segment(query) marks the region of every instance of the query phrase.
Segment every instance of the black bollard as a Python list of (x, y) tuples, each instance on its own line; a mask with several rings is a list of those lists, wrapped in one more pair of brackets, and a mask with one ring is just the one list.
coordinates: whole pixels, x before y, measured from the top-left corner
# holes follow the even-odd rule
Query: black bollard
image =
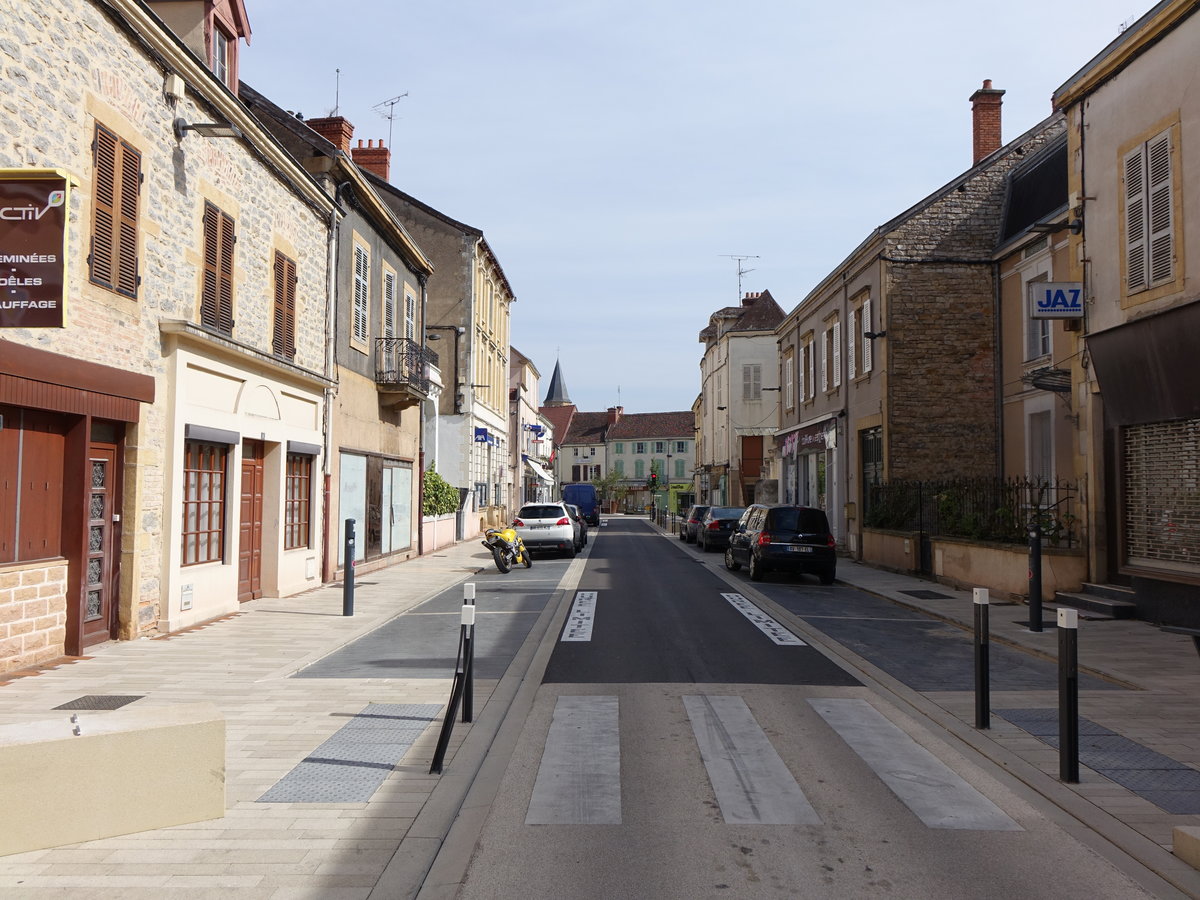
[(1059, 730), (1060, 752), (1060, 780), (1069, 783), (1079, 783), (1079, 721), (1078, 698), (1078, 613), (1076, 609), (1058, 609), (1059, 677)]
[(463, 723), (473, 722), (473, 669), (475, 613), (475, 583), (464, 583), (462, 615), (463, 630), (462, 634), (463, 650)]
[(990, 696), (989, 639), (989, 593), (987, 588), (974, 588), (973, 592), (975, 637), (975, 696), (976, 728), (987, 730), (990, 726)]
[(1029, 537), (1029, 570), (1028, 574), (1029, 626), (1030, 631), (1039, 632), (1043, 631), (1042, 618), (1042, 596), (1041, 535), (1040, 524), (1036, 519), (1030, 524)]
[(345, 520), (344, 553), (343, 606), (343, 616), (354, 616), (354, 578), (355, 556), (355, 519), (350, 518)]

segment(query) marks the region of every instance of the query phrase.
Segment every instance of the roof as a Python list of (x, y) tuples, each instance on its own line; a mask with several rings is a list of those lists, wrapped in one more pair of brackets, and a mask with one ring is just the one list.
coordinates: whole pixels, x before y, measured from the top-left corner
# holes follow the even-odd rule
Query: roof
[(560, 444), (595, 444), (604, 442), (608, 428), (609, 414), (605, 412), (576, 412), (571, 420), (570, 425)]
[(1006, 244), (1011, 238), (1027, 231), (1033, 225), (1064, 209), (1068, 201), (1067, 136), (1064, 132), (1009, 173), (1006, 194), (1005, 214), (1000, 236), (1000, 245)]
[(539, 408), (539, 414), (545, 418), (552, 424), (554, 441), (555, 446), (562, 444), (565, 436), (568, 432), (573, 417), (577, 411), (576, 407), (572, 404), (563, 406), (548, 407), (544, 406)]
[(693, 439), (695, 434), (696, 421), (694, 412), (688, 411), (624, 414), (615, 425), (608, 429), (606, 437), (607, 441), (622, 440), (677, 438)]
[[(747, 293), (739, 306), (725, 307), (711, 314), (708, 326), (700, 332), (699, 340), (705, 342), (726, 333), (738, 331), (772, 330), (784, 319), (786, 314), (767, 290), (755, 294)], [(731, 322), (726, 327), (719, 327), (720, 322)]]
[(548, 405), (552, 404), (561, 405), (571, 403), (561, 370), (560, 362), (556, 361), (544, 402)]

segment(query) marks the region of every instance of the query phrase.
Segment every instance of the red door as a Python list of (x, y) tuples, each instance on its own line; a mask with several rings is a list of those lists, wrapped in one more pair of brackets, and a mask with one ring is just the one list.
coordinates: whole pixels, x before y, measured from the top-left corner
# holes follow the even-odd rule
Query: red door
[(245, 440), (243, 446), (241, 488), (238, 601), (244, 602), (261, 597), (262, 539), (264, 465), (264, 445), (261, 441)]
[(89, 447), (88, 524), (87, 549), (84, 566), (81, 630), (81, 647), (116, 638), (117, 633), (116, 597), (118, 536), (120, 528), (119, 517), (115, 515), (118, 483), (117, 450), (116, 445), (93, 441)]

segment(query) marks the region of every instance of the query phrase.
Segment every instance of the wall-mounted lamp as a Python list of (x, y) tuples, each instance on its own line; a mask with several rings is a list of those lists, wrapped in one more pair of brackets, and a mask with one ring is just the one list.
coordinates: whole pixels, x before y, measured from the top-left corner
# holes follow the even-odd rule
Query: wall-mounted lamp
[(780, 391), (783, 389), (780, 387), (764, 387), (760, 389), (765, 392), (768, 391)]
[(871, 331), (867, 331), (863, 333), (866, 338), (871, 340), (886, 337), (887, 333), (885, 329), (877, 332)]
[(182, 140), (188, 131), (194, 131), (199, 134), (208, 137), (235, 138), (242, 138), (243, 134), (240, 129), (230, 123), (214, 122), (189, 124), (182, 118), (176, 118), (173, 123), (173, 128), (177, 140)]
[(719, 411), (723, 411), (727, 409), (727, 407), (725, 406), (718, 406), (714, 408)]
[(1030, 226), (1029, 230), (1036, 233), (1046, 234), (1059, 232), (1063, 230), (1068, 230), (1071, 234), (1078, 235), (1082, 233), (1083, 227), (1083, 221), (1079, 218), (1075, 218), (1068, 222), (1064, 221), (1055, 223), (1040, 223)]

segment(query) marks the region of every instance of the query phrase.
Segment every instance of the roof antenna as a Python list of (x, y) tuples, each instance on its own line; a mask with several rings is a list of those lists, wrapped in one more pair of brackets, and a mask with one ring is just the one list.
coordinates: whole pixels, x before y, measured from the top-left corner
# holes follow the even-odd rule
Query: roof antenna
[(335, 105), (331, 114), (332, 117), (337, 117), (340, 104), (340, 68), (335, 68)]
[(747, 255), (721, 254), (723, 256), (737, 260), (738, 290), (737, 299), (740, 304), (743, 296), (742, 289), (742, 276), (756, 270), (743, 268), (742, 261), (753, 258), (761, 258), (757, 255)]
[[(408, 96), (408, 92), (403, 93), (388, 99), (377, 104), (372, 108), (389, 121), (389, 126), (388, 147), (392, 148), (392, 136), (393, 124), (395, 116), (394, 110), (397, 103), (403, 98)], [(386, 113), (382, 111), (381, 107), (388, 106), (388, 110)]]

